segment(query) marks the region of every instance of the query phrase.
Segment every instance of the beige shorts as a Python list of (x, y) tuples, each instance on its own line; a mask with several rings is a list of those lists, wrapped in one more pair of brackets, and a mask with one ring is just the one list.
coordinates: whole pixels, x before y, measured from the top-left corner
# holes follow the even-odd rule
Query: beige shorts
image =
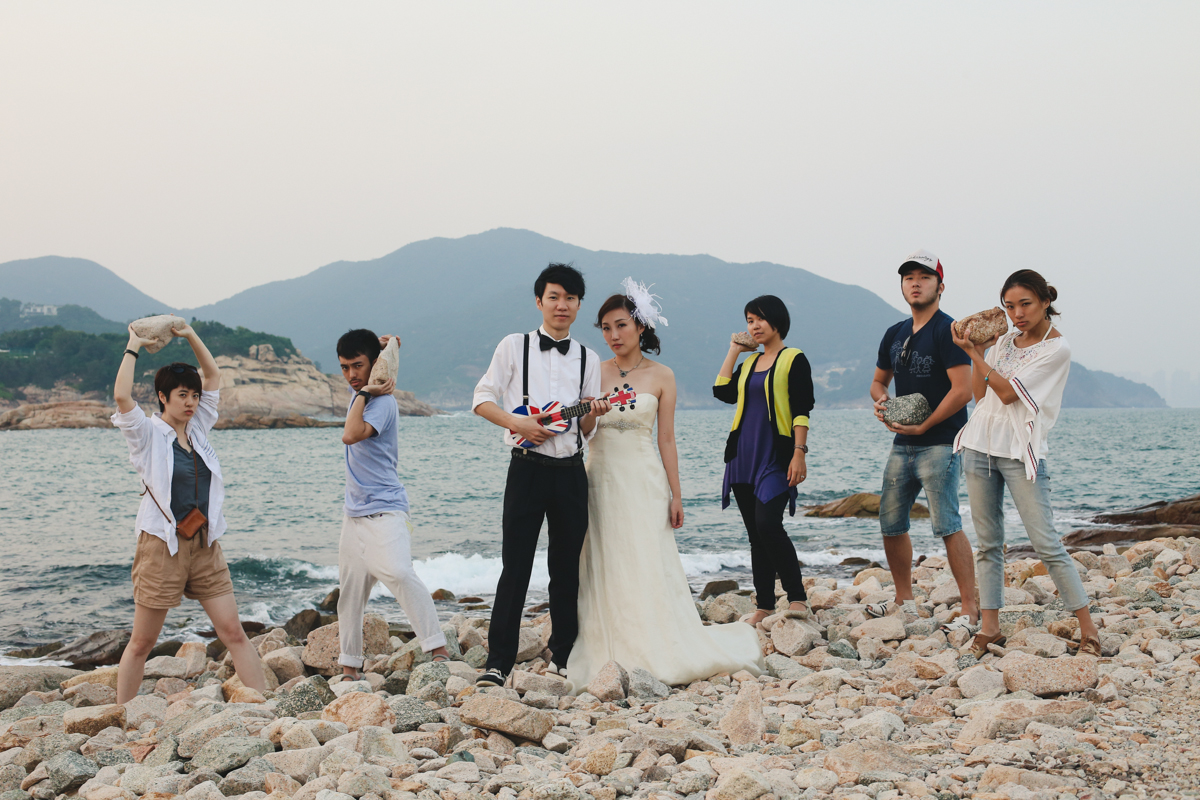
[(218, 542), (204, 548), (204, 534), (199, 534), (190, 540), (179, 538), (179, 549), (174, 557), (169, 554), (167, 543), (159, 537), (143, 532), (139, 535), (132, 571), (135, 603), (149, 608), (166, 609), (177, 607), (183, 596), (196, 600), (205, 600), (234, 593), (229, 570)]

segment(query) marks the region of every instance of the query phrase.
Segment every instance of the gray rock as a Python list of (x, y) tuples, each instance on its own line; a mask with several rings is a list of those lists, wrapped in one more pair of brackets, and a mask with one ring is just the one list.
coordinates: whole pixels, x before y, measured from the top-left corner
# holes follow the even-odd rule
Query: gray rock
[(389, 674), (382, 685), (381, 689), (392, 695), (402, 695), (406, 692), (408, 684), (411, 677), (411, 672), (406, 670), (396, 670)]
[(646, 670), (641, 668), (636, 668), (629, 672), (629, 696), (640, 698), (653, 699), (669, 697), (670, 687), (660, 681), (656, 677)]
[(488, 651), (481, 645), (477, 645), (472, 647), (464, 654), (463, 659), (466, 663), (479, 670), (485, 666), (488, 656)]
[(80, 786), (86, 781), (96, 775), (100, 768), (97, 763), (75, 752), (64, 752), (55, 756), (46, 762), (46, 769), (50, 786), (56, 794)]
[(329, 695), (328, 701), (321, 690), (306, 680), (297, 684), (286, 694), (276, 701), (276, 713), (281, 717), (287, 716), (298, 717), (301, 713), (313, 711), (322, 711), (327, 704), (335, 698), (326, 683), (325, 689)]
[(70, 752), (78, 753), (90, 737), (83, 734), (52, 733), (48, 735), (40, 736), (29, 741), (18, 763), (31, 772), (36, 766), (44, 761), (48, 761), (61, 753)]
[(25, 779), (27, 773), (24, 768), (13, 764), (0, 767), (0, 792), (19, 790), (21, 782)]
[(261, 758), (253, 758), (242, 767), (231, 771), (220, 781), (218, 788), (223, 795), (230, 796), (243, 794), (253, 791), (265, 791), (265, 777), (276, 769), (269, 763)]
[(450, 672), (445, 663), (429, 661), (414, 667), (406, 689), (406, 695), (415, 696), (425, 687), (436, 683), (444, 689), (446, 682), (450, 676)]
[(802, 666), (788, 657), (777, 654), (772, 654), (765, 657), (768, 672), (773, 676), (782, 680), (797, 680), (813, 673), (812, 669)]
[(0, 792), (0, 800), (31, 800), (31, 795), (26, 792), (25, 792), (18, 789)]
[(131, 630), (109, 630), (96, 632), (87, 636), (77, 639), (55, 652), (55, 660), (66, 661), (77, 667), (94, 667), (117, 664), (130, 638)]
[(158, 766), (183, 760), (178, 753), (179, 739), (171, 734), (161, 739), (156, 749), (144, 758), (142, 764), (149, 766)]
[(0, 666), (0, 709), (9, 709), (22, 697), (32, 691), (44, 692), (58, 690), (61, 683), (82, 673), (80, 671), (62, 667), (37, 665), (39, 666)]
[(395, 732), (400, 733), (414, 731), (424, 724), (437, 723), (442, 721), (439, 714), (428, 707), (425, 702), (415, 698), (401, 695), (388, 699), (388, 705), (396, 716)]
[(371, 764), (364, 764), (353, 770), (344, 772), (338, 777), (337, 791), (359, 799), (367, 794), (375, 794), (381, 796), (392, 789), (387, 772), (384, 768)]
[(206, 743), (192, 759), (188, 766), (189, 771), (205, 770), (225, 774), (244, 765), (253, 758), (274, 752), (274, 747), (271, 742), (260, 737), (242, 736), (223, 736)]
[(90, 757), (101, 767), (135, 763), (132, 753), (128, 749), (122, 748), (99, 751)]
[(227, 708), (219, 713), (187, 728), (179, 737), (178, 753), (185, 758), (195, 757), (208, 743), (220, 737), (245, 737), (249, 735), (249, 731), (235, 710)]
[(841, 658), (858, 660), (859, 656), (857, 650), (844, 640), (839, 640), (831, 643), (828, 648), (829, 655)]

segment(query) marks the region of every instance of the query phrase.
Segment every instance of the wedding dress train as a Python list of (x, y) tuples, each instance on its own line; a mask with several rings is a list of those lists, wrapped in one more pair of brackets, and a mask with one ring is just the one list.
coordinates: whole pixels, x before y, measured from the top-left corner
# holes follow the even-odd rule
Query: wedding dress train
[(654, 445), (653, 429), (657, 412), (657, 397), (647, 394), (638, 396), (636, 408), (603, 416), (591, 444), (587, 467), (589, 484), (589, 527), (580, 561), (579, 634), (567, 664), (569, 681), (575, 694), (584, 690), (604, 664), (613, 659), (628, 670), (643, 668), (668, 685), (685, 684), (723, 672), (746, 670), (756, 675), (765, 670), (756, 630), (745, 623), (705, 626), (700, 620), (668, 520), (670, 490), (665, 469)]

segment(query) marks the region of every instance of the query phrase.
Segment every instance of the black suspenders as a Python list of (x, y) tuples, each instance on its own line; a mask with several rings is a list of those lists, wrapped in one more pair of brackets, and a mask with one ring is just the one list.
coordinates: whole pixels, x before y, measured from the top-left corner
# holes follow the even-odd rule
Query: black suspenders
[[(522, 399), (523, 405), (530, 405), (528, 373), (529, 369), (530, 334), (526, 333), (524, 337), (522, 378)], [(580, 357), (581, 362), (580, 373), (580, 395), (578, 399), (582, 400), (585, 382), (587, 348), (580, 343), (581, 352)], [(582, 453), (582, 435), (577, 419), (571, 422), (576, 426), (577, 438), (577, 451)]]

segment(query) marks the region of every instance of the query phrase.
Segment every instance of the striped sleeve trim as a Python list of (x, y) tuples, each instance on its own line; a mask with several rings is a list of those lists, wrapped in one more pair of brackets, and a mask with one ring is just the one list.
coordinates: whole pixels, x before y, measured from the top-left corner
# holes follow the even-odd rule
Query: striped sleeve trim
[(1009, 381), (1016, 389), (1020, 395), (1035, 413), (1039, 413), (1040, 410), (1036, 402), (1018, 378), (1014, 377)]

